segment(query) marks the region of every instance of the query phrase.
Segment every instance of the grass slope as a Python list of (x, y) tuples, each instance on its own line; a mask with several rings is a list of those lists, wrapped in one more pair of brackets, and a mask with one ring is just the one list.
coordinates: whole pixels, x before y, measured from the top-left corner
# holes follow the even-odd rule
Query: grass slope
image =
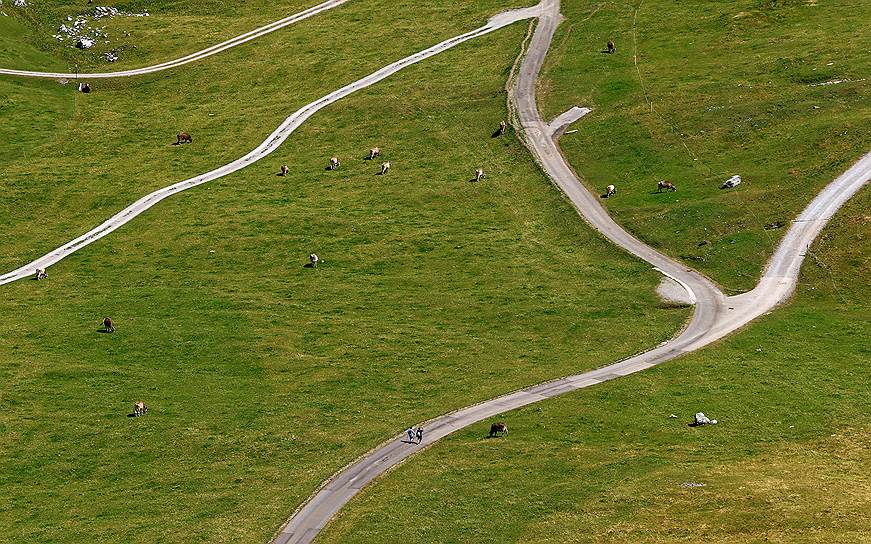
[[(789, 222), (822, 187), (871, 149), (871, 45), (866, 23), (871, 19), (871, 3), (860, 0), (825, 2), (798, 0), (731, 0), (720, 2), (681, 2), (654, 0), (630, 4), (596, 3), (566, 0), (561, 5), (568, 20), (559, 28), (539, 92), (544, 113), (552, 117), (576, 104), (594, 108), (561, 142), (564, 152), (592, 189), (601, 193), (609, 182), (618, 185), (618, 196), (606, 202), (614, 218), (651, 245), (661, 248), (710, 276), (731, 292), (751, 289), (785, 229), (766, 231), (766, 225)], [(721, 191), (718, 186), (734, 173), (743, 175), (745, 182), (733, 191)], [(671, 179), (679, 189), (677, 193), (655, 194), (658, 179)], [(614, 56), (601, 52), (610, 37), (618, 44)], [(837, 80), (848, 80), (834, 85), (818, 85)]]
[[(534, 382), (598, 366), (668, 338), (686, 317), (688, 310), (661, 307), (651, 292), (658, 278), (648, 267), (626, 257), (587, 229), (513, 138), (490, 139), (490, 133), (505, 114), (504, 82), (526, 28), (519, 24), (418, 65), (315, 116), (270, 160), (166, 201), (115, 233), (51, 268), (49, 281), (5, 285), (0, 320), (0, 542), (253, 542), (266, 540), (291, 511), (328, 475), (406, 425)], [(481, 18), (498, 3), (455, 3), (442, 20), (428, 8), (398, 12), (397, 28), (373, 31), (365, 15), (389, 2), (353, 2), (325, 35), (315, 23), (169, 75), (102, 83), (88, 97), (78, 95), (74, 117), (46, 136), (22, 114), (9, 119), (30, 141), (2, 170), (2, 263), (9, 268), (67, 240), (149, 190), (215, 166), (254, 146), (289, 111), (381, 65), (474, 25), (455, 21), (471, 10)], [(383, 179), (362, 156), (371, 145), (380, 145), (394, 169)], [(123, 417), (138, 398), (152, 407), (144, 419)], [(175, 129), (191, 129), (195, 144), (171, 147)], [(117, 320), (117, 334), (96, 332), (104, 314)], [(327, 157), (336, 152), (345, 160), (338, 172), (324, 172)], [(311, 250), (324, 259), (318, 271), (301, 268)], [(489, 169), (486, 183), (467, 182), (477, 164)], [(53, 102), (25, 91), (31, 112)], [(275, 177), (282, 162), (291, 163), (291, 176)], [(276, 63), (275, 52), (294, 51)]]
[[(413, 10), (411, 1), (396, 5), (395, 26), (372, 27), (369, 15), (397, 3), (384, 1), (352, 2), (329, 13), (331, 33), (323, 33), (324, 19), (315, 18), (179, 70), (137, 78), (94, 82), (94, 92), (85, 96), (66, 86), (67, 100), (76, 106), (72, 118), (64, 116), (71, 106), (46, 119), (45, 123), (34, 124), (25, 109), (7, 121), (10, 130), (21, 134), (23, 139), (42, 143), (32, 148), (26, 159), (8, 164), (0, 173), (0, 183), (7, 197), (0, 201), (0, 217), (9, 218), (0, 237), (0, 268), (11, 269), (31, 260), (91, 228), (146, 193), (230, 162), (259, 145), (290, 112), (387, 64), (472, 28), (500, 9), (498, 1), (467, 3)], [(334, 150), (319, 150), (298, 157), (290, 143), (268, 168), (287, 162), (294, 168), (308, 168), (327, 159)], [(186, 130), (194, 136), (194, 146), (172, 146), (178, 130)], [(19, 80), (21, 92), (51, 88), (48, 82)], [(425, 97), (433, 87), (425, 81), (411, 91), (413, 97)], [(48, 130), (52, 118), (61, 130)], [(379, 106), (367, 115), (381, 115)], [(44, 108), (37, 101), (30, 110)], [(44, 190), (50, 180), (52, 191)]]
[[(43, 81), (28, 81), (9, 78), (0, 78), (0, 114), (4, 121), (0, 126), (0, 159), (4, 164), (4, 168), (0, 173), (0, 186), (5, 192), (8, 178), (5, 172), (5, 166), (43, 144), (45, 135), (51, 133), (58, 124), (62, 128), (72, 115), (73, 101), (69, 99), (70, 93), (62, 87), (53, 82)], [(23, 39), (28, 35), (26, 27), (11, 17), (0, 17), (0, 65), (30, 65), (54, 62), (52, 57), (27, 44)]]
[[(28, 32), (20, 39), (35, 48), (51, 54), (51, 58), (29, 59), (4, 63), (3, 67), (36, 70), (59, 69), (73, 71), (75, 64), (79, 65), (80, 71), (106, 71), (137, 67), (162, 62), (200, 50), (320, 3), (318, 0), (286, 0), (277, 2), (262, 0), (247, 0), (243, 2), (222, 2), (214, 0), (191, 0), (123, 1), (109, 4), (124, 13), (149, 13), (148, 17), (119, 16), (89, 21), (88, 26), (105, 29), (106, 36), (96, 42), (92, 49), (80, 50), (73, 47), (74, 41), (69, 38), (59, 42), (54, 37), (62, 23), (70, 26), (67, 16), (94, 15), (93, 7), (79, 1), (61, 0), (30, 2), (26, 8), (5, 8), (8, 17), (26, 25)], [(120, 60), (111, 63), (102, 56), (108, 51), (118, 51)]]
[[(509, 437), (486, 440), (488, 421), (460, 432), (394, 470), (352, 502), (327, 529), (317, 542), (402, 542), (612, 542), (616, 543), (717, 542), (740, 544), (755, 542), (867, 542), (871, 488), (867, 470), (871, 432), (864, 416), (871, 405), (868, 338), (869, 326), (868, 288), (871, 193), (866, 188), (827, 228), (804, 268), (797, 300), (717, 346), (650, 370), (503, 415), (511, 430)], [(720, 421), (718, 426), (692, 429), (686, 425), (699, 410)]]

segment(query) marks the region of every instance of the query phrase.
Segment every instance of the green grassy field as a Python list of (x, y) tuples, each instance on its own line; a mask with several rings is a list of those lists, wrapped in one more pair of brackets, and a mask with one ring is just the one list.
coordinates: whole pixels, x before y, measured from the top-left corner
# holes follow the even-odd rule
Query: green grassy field
[[(529, 384), (605, 364), (671, 337), (689, 311), (660, 304), (651, 292), (659, 277), (591, 233), (513, 138), (488, 138), (505, 111), (504, 83), (527, 27), (519, 24), (425, 62), (316, 115), (272, 157), (243, 171), (174, 197), (50, 270), (50, 281), (7, 284), (0, 312), (0, 542), (264, 542), (291, 511), (333, 471), (409, 424)], [(759, 473), (773, 483), (769, 457), (798, 474), (808, 447), (820, 452), (807, 484), (834, 458), (861, 463), (868, 430), (843, 424), (832, 442), (825, 439), (839, 418), (857, 416), (867, 403), (861, 366), (867, 295), (848, 273), (851, 266), (867, 276), (865, 196), (833, 227), (816, 261), (848, 275), (841, 282), (809, 269), (799, 302), (721, 346), (672, 365), (512, 415), (510, 440), (481, 442), (482, 427), (470, 429), (399, 470), (353, 504), (324, 539), (396, 541), (405, 524), (419, 530), (419, 541), (578, 540), (578, 527), (619, 521), (629, 540), (682, 537), (636, 532), (677, 512), (634, 507), (657, 503), (665, 481), (669, 506), (680, 501), (701, 518)], [(762, 231), (753, 213), (786, 220), (868, 144), (866, 83), (805, 87), (817, 77), (864, 77), (863, 35), (848, 35), (843, 60), (795, 84), (845, 3), (817, 8), (756, 6), (733, 24), (755, 24), (792, 49), (761, 51), (742, 77), (755, 91), (717, 86), (730, 78), (723, 65), (749, 45), (696, 47), (693, 64), (678, 59), (661, 33), (712, 35), (734, 27), (714, 24), (688, 4), (644, 4), (638, 18), (642, 74), (657, 115), (644, 113), (624, 35), (614, 57), (588, 51), (608, 39), (604, 27), (631, 29), (631, 13), (604, 5), (587, 21), (588, 7), (564, 1), (567, 21), (542, 88), (545, 112), (552, 115), (575, 103), (596, 108), (562, 143), (573, 163), (594, 187), (629, 172), (610, 208), (631, 229), (735, 290), (748, 287), (782, 231)], [(360, 0), (205, 61), (153, 76), (95, 83), (90, 96), (54, 82), (0, 78), (0, 191), (0, 267), (11, 270), (85, 231), (145, 193), (231, 161), (254, 147), (296, 108), (401, 57), (472, 28), (515, 1), (431, 2)], [(106, 20), (109, 31), (136, 45), (110, 66), (89, 53), (60, 49), (51, 37), (58, 20), (82, 5), (44, 2), (0, 20), (0, 66), (21, 68), (130, 67), (171, 59), (316, 3), (256, 3), (149, 2), (151, 18)], [(686, 126), (709, 131), (710, 116), (687, 103), (708, 93), (734, 116), (766, 115), (743, 149), (744, 129), (681, 141), (673, 132)], [(758, 169), (736, 193), (708, 190), (736, 157)], [(851, 536), (833, 516), (846, 509), (863, 521), (859, 491), (819, 518), (837, 538)], [(713, 456), (721, 475), (699, 491), (678, 488)], [(682, 424), (698, 408), (724, 421), (714, 432), (690, 433)], [(675, 195), (647, 195), (646, 188), (665, 168), (682, 189)], [(758, 88), (772, 55), (786, 58), (778, 80), (796, 85)], [(362, 156), (379, 144), (394, 168), (384, 179)], [(755, 519), (738, 512), (719, 520), (717, 539)], [(799, 422), (770, 427), (764, 407), (788, 412)], [(837, 23), (842, 36), (866, 11), (859, 3)], [(152, 407), (145, 419), (123, 417), (140, 397)], [(603, 134), (616, 134), (606, 154), (586, 156)], [(772, 499), (758, 490), (748, 515), (759, 517)], [(804, 343), (808, 356), (771, 344), (773, 338)], [(96, 332), (104, 314), (118, 321), (115, 336)], [(795, 172), (787, 183), (773, 174), (792, 157)], [(324, 259), (317, 272), (301, 268), (312, 250)], [(479, 164), (489, 171), (486, 184), (466, 183)], [(172, 147), (178, 130), (191, 131), (195, 144)], [(344, 158), (339, 172), (323, 171), (332, 153)], [(717, 230), (703, 249), (693, 245), (704, 228)], [(807, 510), (780, 503), (797, 525)], [(840, 476), (861, 491), (862, 476), (853, 470)], [(720, 16), (737, 4), (704, 4)], [(649, 133), (661, 115), (674, 126)], [(283, 162), (292, 165), (287, 179), (274, 176)], [(755, 32), (741, 39), (764, 50)], [(146, 4), (128, 3), (116, 7), (139, 12)], [(627, 525), (640, 511), (649, 523)], [(793, 130), (790, 145), (774, 133)], [(663, 203), (672, 206), (663, 230)], [(688, 164), (687, 147), (700, 158)]]
[[(607, 244), (581, 222), (514, 138), (489, 138), (505, 111), (504, 83), (526, 28), (522, 23), (436, 57), (320, 113), (298, 131), (270, 160), (167, 200), (123, 228), (49, 269), (49, 281), (4, 285), (0, 321), (0, 542), (263, 542), (319, 483), (341, 466), (411, 423), (542, 380), (599, 366), (669, 338), (686, 318), (689, 310), (661, 305), (652, 294), (658, 275)], [(331, 20), (332, 35), (314, 21), (170, 74), (97, 84), (87, 97), (54, 82), (2, 79), (7, 134), (16, 135), (15, 144), (3, 147), (0, 265), (9, 270), (78, 235), (146, 192), (222, 164), (251, 149), (294, 109), (389, 62), (477, 25), (499, 2), (443, 3), (397, 16), (396, 28), (373, 28), (368, 13), (391, 2), (352, 2)], [(371, 145), (380, 145), (394, 169), (383, 179), (363, 156)], [(7, 39), (3, 55), (47, 58), (40, 49)], [(145, 418), (124, 417), (139, 398), (152, 408)], [(103, 315), (113, 316), (119, 331), (113, 335), (98, 333)], [(193, 145), (172, 146), (177, 129), (193, 132)], [(344, 160), (339, 172), (324, 172), (327, 157), (337, 152)], [(301, 267), (313, 250), (324, 259), (317, 272)], [(478, 164), (489, 170), (485, 184), (467, 182)], [(287, 179), (274, 175), (284, 162), (292, 166)], [(622, 329), (632, 333), (607, 337), (602, 332)]]
[[(564, 136), (561, 143), (566, 156), (592, 189), (601, 194), (608, 183), (617, 185), (618, 196), (605, 202), (614, 218), (642, 239), (709, 275), (728, 292), (745, 291), (754, 285), (768, 257), (786, 229), (766, 230), (766, 225), (789, 222), (820, 189), (871, 148), (871, 38), (866, 29), (871, 16), (871, 3), (860, 0), (817, 2), (813, 0), (729, 0), (716, 3), (656, 0), (626, 4), (563, 0), (562, 9), (568, 20), (558, 29), (539, 90), (539, 101), (547, 118), (578, 104), (594, 110), (574, 127), (579, 132)], [(733, 191), (721, 191), (718, 186), (733, 174), (743, 175), (744, 183)], [(655, 194), (658, 179), (671, 179), (679, 189), (675, 194)], [(613, 56), (601, 52), (609, 38), (614, 38), (618, 50)], [(834, 80), (848, 80), (838, 85), (817, 85)]]
[[(571, 542), (642, 543), (867, 542), (871, 488), (867, 470), (871, 432), (865, 416), (871, 404), (868, 289), (871, 192), (866, 189), (827, 228), (804, 267), (797, 299), (717, 346), (641, 373), (503, 415), (511, 431), (505, 438), (485, 439), (490, 421), (466, 428), (408, 461), (364, 491), (327, 528), (317, 542)], [(720, 421), (716, 426), (691, 428), (686, 425), (699, 410)]]

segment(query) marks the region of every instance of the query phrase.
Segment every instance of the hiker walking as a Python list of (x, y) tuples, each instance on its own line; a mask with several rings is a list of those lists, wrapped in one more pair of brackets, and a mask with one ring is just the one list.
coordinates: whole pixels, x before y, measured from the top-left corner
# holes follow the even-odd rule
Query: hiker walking
[(419, 427), (416, 432), (417, 442), (419, 444), (422, 442), (424, 429), (421, 427)]
[(415, 432), (412, 427), (408, 427), (410, 428), (407, 428), (405, 432), (406, 432), (408, 439), (409, 442), (413, 442), (415, 438)]

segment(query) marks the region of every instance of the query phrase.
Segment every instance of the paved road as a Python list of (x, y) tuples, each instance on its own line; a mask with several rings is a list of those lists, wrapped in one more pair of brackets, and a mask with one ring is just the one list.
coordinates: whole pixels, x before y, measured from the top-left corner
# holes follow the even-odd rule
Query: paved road
[(122, 71), (98, 73), (59, 73), (6, 69), (0, 68), (0, 75), (7, 75), (40, 78), (63, 79), (93, 79), (122, 77), (147, 74), (169, 69), (202, 59), (255, 39), (348, 2), (349, 0), (329, 0), (288, 17), (274, 22), (210, 47), (174, 60), (147, 67)]
[[(659, 271), (681, 284), (696, 302), (694, 314), (687, 328), (670, 342), (645, 353), (596, 370), (547, 382), (441, 416), (424, 424), (426, 432), (421, 446), (406, 444), (398, 436), (339, 472), (296, 512), (273, 540), (278, 544), (311, 542), (324, 525), (367, 483), (422, 448), (466, 426), (548, 398), (637, 372), (710, 344), (777, 306), (791, 295), (807, 247), (841, 205), (854, 195), (871, 178), (871, 152), (824, 189), (794, 222), (769, 263), (759, 285), (748, 293), (726, 298), (709, 279), (646, 246), (612, 221), (596, 197), (584, 188), (562, 156), (555, 141), (566, 125), (575, 121), (590, 110), (573, 108), (549, 124), (542, 120), (536, 106), (535, 83), (560, 19), (558, 0), (544, 0), (535, 7), (500, 14), (481, 27), (399, 61), (303, 107), (285, 120), (259, 147), (230, 164), (146, 195), (96, 228), (31, 263), (0, 277), (0, 285), (33, 275), (36, 267), (45, 268), (118, 228), (166, 197), (241, 169), (273, 152), (295, 129), (318, 110), (354, 92), (375, 83), (412, 64), (520, 20), (536, 17), (540, 18), (512, 94), (525, 142), (550, 178), (564, 192), (583, 217), (609, 240), (653, 265)], [(47, 74), (0, 70), (0, 73), (38, 77), (70, 77), (70, 74)], [(86, 77), (114, 77), (148, 72), (129, 71), (110, 74), (90, 74)], [(311, 9), (328, 9), (348, 0), (335, 0)], [(174, 61), (176, 66), (219, 52), (215, 50), (199, 57)], [(156, 71), (170, 67), (160, 65), (140, 70)], [(238, 38), (252, 39), (260, 29)]]
[(532, 18), (539, 12), (536, 7), (504, 13), (490, 19), (486, 25), (461, 35), (449, 39), (427, 49), (395, 62), (367, 76), (329, 94), (301, 108), (291, 115), (256, 148), (237, 160), (208, 172), (155, 191), (143, 197), (117, 213), (93, 229), (35, 260), (0, 276), (0, 285), (34, 276), (37, 268), (46, 269), (79, 250), (113, 232), (164, 199), (193, 187), (204, 184), (242, 169), (264, 158), (274, 151), (304, 122), (321, 109), (357, 91), (372, 85), (407, 67), (445, 51), (467, 41), (487, 34), (519, 20)]
[(537, 385), (441, 416), (423, 424), (425, 435), (421, 445), (404, 443), (402, 434), (357, 460), (325, 483), (291, 518), (273, 539), (274, 544), (301, 544), (311, 542), (335, 514), (369, 482), (421, 449), (464, 427), (539, 401), (641, 371), (712, 343), (785, 301), (793, 291), (805, 249), (837, 209), (866, 183), (871, 175), (871, 153), (827, 187), (796, 220), (770, 262), (760, 284), (751, 292), (735, 297), (725, 297), (711, 281), (696, 272), (648, 247), (625, 231), (610, 218), (596, 196), (586, 190), (561, 155), (555, 140), (567, 124), (586, 114), (585, 108), (573, 108), (549, 124), (542, 121), (535, 101), (535, 84), (554, 32), (561, 19), (558, 0), (543, 0), (536, 30), (522, 64), (513, 95), (525, 142), (549, 177), (569, 198), (582, 216), (609, 240), (653, 265), (656, 269), (680, 283), (696, 301), (694, 314), (687, 328), (671, 341), (650, 351), (599, 369)]

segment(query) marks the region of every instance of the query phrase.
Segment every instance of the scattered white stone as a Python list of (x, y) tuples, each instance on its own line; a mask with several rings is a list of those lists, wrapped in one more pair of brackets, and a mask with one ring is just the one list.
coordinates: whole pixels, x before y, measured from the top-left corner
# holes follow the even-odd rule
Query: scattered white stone
[(841, 79), (837, 79), (818, 83), (808, 84), (812, 87), (823, 86), (827, 86), (856, 81), (857, 82), (866, 81), (866, 77), (858, 80)]
[(743, 182), (740, 175), (734, 175), (721, 185), (721, 189), (726, 189), (733, 188)]
[(105, 17), (112, 17), (118, 15), (119, 13), (118, 9), (113, 7), (101, 6), (96, 6), (94, 10), (93, 18), (96, 20)]
[(689, 482), (685, 482), (680, 486), (687, 488), (692, 488), (705, 487), (706, 485), (705, 483)]
[[(109, 43), (106, 26), (98, 27), (89, 26), (90, 22), (109, 17), (121, 16), (140, 17), (150, 16), (147, 10), (141, 13), (133, 13), (121, 12), (117, 8), (108, 6), (96, 6), (91, 13), (85, 15), (67, 16), (66, 23), (61, 23), (54, 37), (58, 42), (63, 42), (69, 39), (71, 45), (80, 49), (88, 49), (101, 39), (107, 44)], [(108, 62), (118, 61), (119, 53), (117, 49), (103, 55)], [(125, 32), (125, 36), (129, 36), (129, 32)], [(23, 2), (26, 0), (15, 0)]]

